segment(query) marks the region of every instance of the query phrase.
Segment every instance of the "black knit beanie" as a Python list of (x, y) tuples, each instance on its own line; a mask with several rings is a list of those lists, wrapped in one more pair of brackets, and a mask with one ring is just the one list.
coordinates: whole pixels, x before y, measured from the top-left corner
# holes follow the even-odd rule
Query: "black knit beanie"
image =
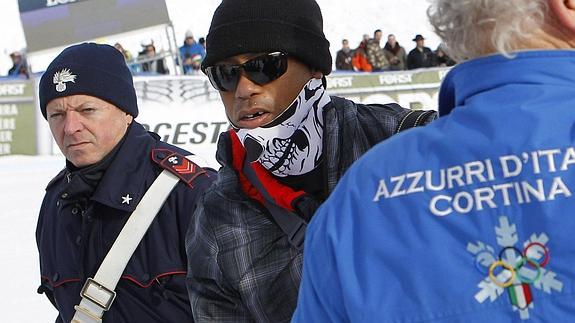
[(62, 97), (79, 94), (94, 96), (110, 103), (129, 114), (135, 118), (138, 114), (137, 100), (131, 73), (125, 62), (124, 56), (118, 50), (111, 46), (92, 43), (84, 43), (77, 45), (71, 46), (63, 50), (50, 64), (42, 76), (39, 86), (39, 95), (41, 112), (46, 119), (46, 106), (51, 100)]
[(329, 43), (323, 32), (323, 21), (321, 11), (317, 3), (313, 0), (223, 0), (214, 13), (207, 39), (207, 54), (202, 63), (202, 71), (222, 60), (236, 55), (248, 53), (266, 53), (280, 51), (295, 57), (310, 67), (321, 71), (324, 75), (328, 75), (332, 68), (332, 60), (329, 48)]

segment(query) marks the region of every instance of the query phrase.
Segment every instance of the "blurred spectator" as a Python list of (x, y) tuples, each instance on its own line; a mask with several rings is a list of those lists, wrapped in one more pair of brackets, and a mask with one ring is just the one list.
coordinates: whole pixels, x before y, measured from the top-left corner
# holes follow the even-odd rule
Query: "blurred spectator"
[(382, 31), (378, 29), (374, 33), (374, 38), (369, 40), (367, 43), (367, 58), (372, 68), (372, 71), (380, 71), (384, 70), (388, 68), (389, 64), (386, 58), (383, 50), (380, 45), (380, 41), (382, 37)]
[(201, 63), (204, 58), (206, 54), (205, 47), (195, 41), (193, 35), (191, 31), (187, 31), (185, 35), (184, 45), (179, 48), (180, 52), (181, 59), (183, 60), (183, 69), (185, 74), (189, 74), (196, 71), (199, 71)]
[(370, 72), (372, 71), (372, 67), (369, 63), (368, 59), (367, 58), (367, 51), (366, 53), (367, 41), (364, 36), (364, 40), (361, 41), (358, 47), (354, 50), (354, 54), (352, 59), (352, 63), (355, 70), (358, 71), (366, 72)]
[(363, 40), (367, 45), (367, 41), (368, 42), (370, 38), (368, 34), (363, 34), (362, 38), (362, 42)]
[(406, 52), (404, 48), (400, 46), (393, 34), (388, 35), (388, 40), (384, 47), (384, 52), (385, 56), (389, 63), (389, 70), (394, 71), (401, 70), (405, 70)]
[(343, 39), (342, 42), (342, 46), (341, 50), (338, 51), (336, 57), (336, 69), (339, 70), (349, 70), (353, 71), (354, 70), (352, 62), (353, 54), (352, 50), (350, 49), (349, 44), (347, 39)]
[(201, 46), (205, 49), (206, 47), (206, 41), (204, 37), (200, 37), (198, 41)]
[(413, 69), (430, 67), (434, 66), (434, 55), (430, 48), (424, 46), (424, 42), (425, 38), (419, 34), (412, 40), (416, 42), (416, 47), (412, 50), (410, 52), (407, 58), (407, 66), (409, 70)]
[(115, 43), (114, 46), (124, 57), (125, 60), (132, 74), (135, 74), (141, 72), (141, 68), (140, 64), (134, 62), (134, 58), (130, 51), (129, 51), (123, 47), (120, 43)]
[(131, 53), (127, 50), (119, 43), (115, 43), (114, 46), (124, 57), (127, 62), (133, 60), (133, 57)]
[(17, 51), (10, 53), (10, 57), (12, 61), (13, 65), (9, 70), (8, 72), (8, 76), (15, 77), (24, 77), (29, 78), (27, 63), (21, 52)]
[(451, 66), (455, 65), (456, 63), (452, 58), (448, 56), (447, 52), (447, 48), (445, 44), (446, 43), (441, 43), (438, 47), (435, 52), (435, 61), (436, 59), (435, 65), (438, 66), (442, 67)]
[(143, 51), (139, 53), (139, 60), (143, 60), (142, 66), (142, 70), (145, 72), (155, 73), (162, 74), (168, 74), (169, 72), (165, 65), (164, 58), (154, 59), (157, 55), (155, 46), (152, 41), (150, 44), (145, 44)]

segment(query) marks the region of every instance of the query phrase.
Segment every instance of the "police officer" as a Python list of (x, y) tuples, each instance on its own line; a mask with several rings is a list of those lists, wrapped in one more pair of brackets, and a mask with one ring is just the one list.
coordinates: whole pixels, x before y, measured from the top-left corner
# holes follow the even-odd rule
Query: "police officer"
[(104, 317), (106, 322), (189, 322), (193, 321), (184, 281), (187, 261), (184, 244), (184, 237), (197, 200), (215, 177), (213, 170), (202, 168), (182, 157), (191, 153), (160, 141), (156, 134), (147, 132), (135, 119), (138, 114), (136, 95), (131, 75), (122, 55), (113, 46), (85, 43), (67, 48), (54, 59), (42, 77), (39, 86), (40, 108), (50, 127), (53, 137), (66, 158), (66, 166), (47, 186), (38, 221), (36, 236), (40, 257), (41, 283), (39, 291), (47, 296), (59, 312), (56, 322), (70, 322), (81, 299), (81, 291), (88, 277), (92, 279), (107, 253), (148, 189), (165, 167), (181, 179), (168, 196), (131, 257), (115, 289), (116, 297)]

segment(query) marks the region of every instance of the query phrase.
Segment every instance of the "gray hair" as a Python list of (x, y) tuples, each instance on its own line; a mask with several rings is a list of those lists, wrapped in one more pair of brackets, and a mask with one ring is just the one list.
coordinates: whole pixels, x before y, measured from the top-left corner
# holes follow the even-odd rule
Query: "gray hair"
[(511, 52), (520, 48), (522, 42), (543, 25), (547, 11), (547, 2), (543, 0), (433, 0), (431, 6), (427, 12), (430, 22), (436, 32), (446, 43), (449, 49), (449, 55), (457, 61), (473, 58), (494, 52), (498, 52), (509, 57)]

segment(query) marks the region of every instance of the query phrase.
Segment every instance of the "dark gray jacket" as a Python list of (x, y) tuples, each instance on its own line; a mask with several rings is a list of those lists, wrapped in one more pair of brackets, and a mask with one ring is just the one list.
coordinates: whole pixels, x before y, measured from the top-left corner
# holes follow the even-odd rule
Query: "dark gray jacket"
[[(269, 215), (266, 209), (258, 202), (247, 197), (240, 188), (237, 174), (231, 166), (231, 153), (229, 133), (223, 133), (218, 142), (217, 160), (222, 164), (216, 181), (200, 201), (186, 238), (186, 247), (189, 260), (187, 282), (194, 317), (197, 322), (286, 322), (290, 320), (295, 309), (301, 276), (303, 254), (289, 243), (287, 237)], [(393, 134), (404, 116), (410, 111), (395, 104), (385, 105), (362, 105), (337, 97), (332, 97), (332, 102), (324, 108), (324, 175), (326, 192), (330, 193), (349, 166), (370, 148)], [(308, 219), (315, 210), (309, 210)]]

